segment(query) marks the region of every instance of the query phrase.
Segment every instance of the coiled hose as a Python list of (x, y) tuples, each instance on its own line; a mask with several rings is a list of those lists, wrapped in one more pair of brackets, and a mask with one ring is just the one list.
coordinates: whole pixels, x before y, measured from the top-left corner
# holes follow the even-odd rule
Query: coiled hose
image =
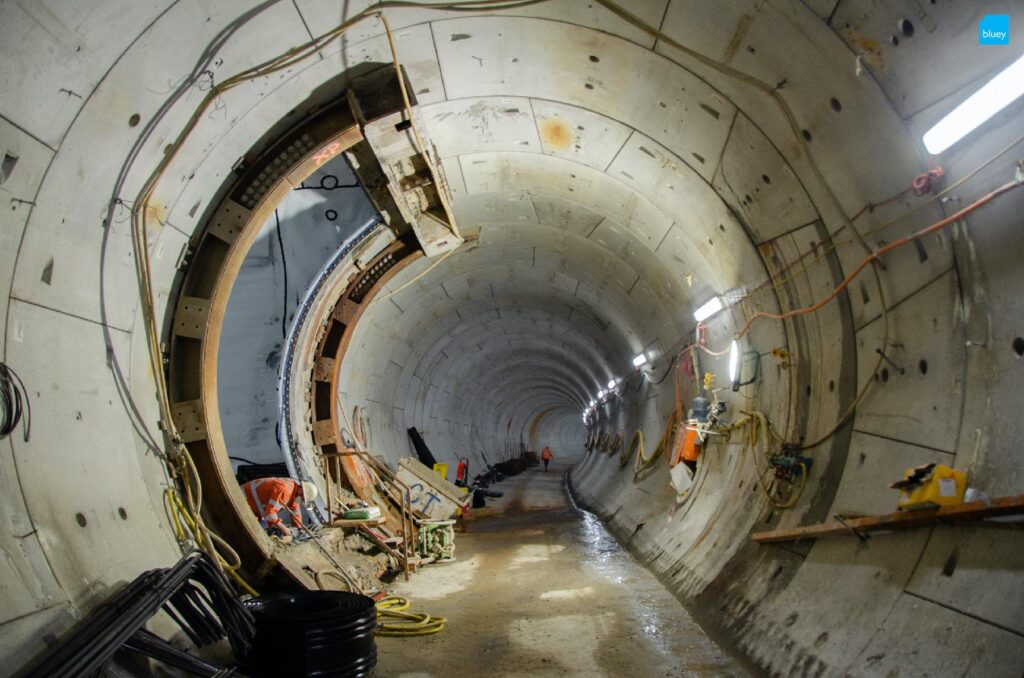
[(422, 636), (438, 633), (444, 629), (447, 619), (443, 617), (434, 617), (424, 613), (406, 612), (410, 605), (409, 600), (401, 596), (391, 595), (383, 598), (376, 603), (377, 609), (377, 636), (403, 637)]

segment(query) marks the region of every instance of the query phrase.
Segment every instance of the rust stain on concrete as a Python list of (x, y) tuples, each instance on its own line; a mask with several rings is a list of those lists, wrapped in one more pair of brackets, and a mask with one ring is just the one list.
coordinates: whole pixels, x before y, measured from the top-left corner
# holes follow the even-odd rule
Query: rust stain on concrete
[(540, 136), (546, 147), (552, 150), (563, 150), (569, 148), (575, 139), (575, 135), (564, 122), (556, 118), (541, 121), (539, 125)]

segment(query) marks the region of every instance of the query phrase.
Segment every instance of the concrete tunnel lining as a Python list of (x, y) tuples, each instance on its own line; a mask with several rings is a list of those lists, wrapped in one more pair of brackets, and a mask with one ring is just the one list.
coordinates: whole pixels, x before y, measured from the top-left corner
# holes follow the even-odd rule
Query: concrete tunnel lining
[[(578, 411), (609, 378), (632, 372), (629, 360), (642, 349), (661, 357), (650, 372), (657, 377), (689, 325), (692, 308), (713, 292), (754, 287), (830, 236), (837, 237), (843, 220), (807, 161), (810, 152), (847, 216), (886, 198), (924, 166), (919, 133), (1004, 63), (994, 52), (970, 51), (954, 40), (977, 22), (970, 6), (928, 6), (915, 36), (891, 47), (883, 41), (901, 10), (845, 0), (819, 15), (815, 3), (715, 3), (714, 22), (707, 4), (649, 0), (630, 9), (680, 42), (781, 89), (811, 142), (799, 142), (767, 99), (615, 17), (598, 3), (551, 2), (486, 17), (453, 17), (441, 11), (389, 10), (400, 53), (452, 188), (459, 225), (479, 240), (391, 298), (370, 308), (357, 326), (340, 378), (347, 405), (370, 401), (377, 442), (391, 461), (406, 451), (405, 426), (418, 425), (439, 450), (471, 452), (526, 434), (537, 410), (557, 406), (540, 431), (568, 450), (583, 443)], [(848, 429), (820, 453), (803, 505), (785, 514), (764, 511), (739, 444), (727, 445), (700, 492), (664, 521), (672, 499), (657, 477), (634, 483), (607, 457), (589, 457), (571, 476), (576, 492), (678, 594), (764, 672), (881, 673), (898, 666), (995, 674), (1023, 665), (1019, 536), (965, 528), (918, 531), (903, 541), (823, 542), (791, 551), (757, 549), (746, 540), (754, 523), (788, 527), (841, 511), (880, 512), (892, 505), (879, 483), (920, 462), (937, 459), (967, 469), (993, 494), (1015, 494), (1024, 480), (1011, 452), (1022, 425), (1012, 413), (1020, 373), (1010, 341), (1020, 334), (1012, 225), (1020, 222), (1019, 195), (978, 213), (959, 226), (890, 255), (881, 278), (896, 357), (907, 371), (874, 386)], [(59, 631), (119, 582), (178, 555), (161, 507), (163, 470), (118, 404), (99, 324), (109, 328), (113, 353), (128, 375), (139, 419), (156, 435), (157, 411), (135, 290), (125, 206), (107, 232), (104, 306), (97, 295), (101, 251), (94, 220), (106, 212), (113, 174), (138, 132), (124, 123), (136, 111), (146, 120), (167, 96), (151, 84), (178, 81), (205, 40), (246, 8), (243, 3), (200, 8), (182, 2), (87, 17), (65, 10), (88, 60), (62, 61), (33, 46), (30, 31), (4, 43), (27, 72), (6, 78), (0, 138), (20, 159), (4, 190), (21, 200), (3, 217), (4, 318), (4, 359), (36, 383), (39, 419), (75, 425), (77, 456), (69, 464), (62, 432), (39, 425), (30, 442), (0, 440), (11, 523), (2, 538), (24, 589), (12, 590), (3, 655), (24, 659), (40, 629)], [(231, 91), (191, 138), (159, 189), (152, 245), (158, 310), (174, 295), (176, 254), (204, 223), (203, 211), (236, 160), (344, 66), (390, 60), (379, 25), (366, 23), (287, 76)], [(754, 325), (756, 349), (785, 348), (793, 359), (785, 370), (770, 365), (752, 396), (780, 428), (812, 438), (829, 429), (871, 374), (881, 336), (880, 297), (867, 277), (843, 302), (804, 322)], [(222, 49), (218, 75), (267, 59), (334, 22), (333, 4), (301, 0), (256, 14)], [(598, 414), (598, 429), (659, 431), (672, 405), (668, 381), (613, 400)], [(848, 244), (757, 308), (801, 307), (823, 296), (864, 254)], [(1016, 136), (1020, 102), (941, 159), (951, 184)], [(174, 107), (142, 150), (136, 166), (152, 166), (197, 101), (194, 94)], [(983, 172), (958, 192), (966, 201), (1008, 178), (1004, 161)], [(532, 329), (510, 338), (515, 346), (466, 358), (467, 349), (529, 322)], [(915, 204), (908, 198), (866, 213), (858, 224), (868, 232)], [(711, 328), (710, 344), (726, 343), (749, 309), (734, 307)], [(932, 204), (898, 226), (900, 235), (936, 220), (944, 207)], [(407, 267), (381, 290), (386, 294), (431, 265), (426, 260)], [(880, 40), (855, 72), (860, 30)], [(548, 280), (581, 280), (582, 299)], [(32, 11), (18, 6), (3, 25), (21, 26)], [(580, 149), (562, 145), (561, 127), (579, 132)], [(145, 173), (132, 172), (122, 198), (133, 196)], [(112, 479), (122, 487), (114, 497), (91, 491)], [(450, 311), (468, 306), (477, 311), (464, 326)], [(961, 553), (955, 576), (942, 574), (953, 551)], [(88, 531), (76, 526), (71, 503), (90, 519)], [(918, 657), (888, 638), (931, 650)], [(491, 307), (503, 315), (499, 323), (484, 320)], [(872, 245), (897, 231), (868, 235)], [(842, 564), (846, 587), (833, 585)]]

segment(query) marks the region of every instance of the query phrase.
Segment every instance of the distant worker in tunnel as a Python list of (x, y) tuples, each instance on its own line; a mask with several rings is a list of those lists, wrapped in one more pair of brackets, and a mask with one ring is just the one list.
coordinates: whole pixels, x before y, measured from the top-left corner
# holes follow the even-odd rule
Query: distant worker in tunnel
[(302, 526), (301, 501), (314, 501), (318, 495), (318, 488), (310, 481), (297, 481), (291, 478), (266, 477), (254, 480), (244, 484), (242, 488), (249, 506), (260, 521), (261, 526), (270, 534), (279, 533), (283, 541), (290, 541), (293, 535), (292, 530), (278, 513), (284, 509), (292, 527)]
[(546, 446), (545, 447), (542, 452), (541, 457), (543, 461), (544, 465), (544, 471), (546, 472), (548, 468), (549, 463), (553, 457), (550, 447)]

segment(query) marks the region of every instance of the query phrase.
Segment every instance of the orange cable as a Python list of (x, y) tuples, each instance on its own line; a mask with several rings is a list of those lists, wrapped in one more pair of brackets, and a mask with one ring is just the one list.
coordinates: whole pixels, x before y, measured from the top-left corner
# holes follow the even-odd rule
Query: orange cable
[(896, 240), (873, 252), (863, 259), (844, 279), (831, 294), (813, 305), (779, 314), (775, 314), (762, 311), (756, 313), (748, 319), (741, 331), (737, 334), (737, 338), (743, 337), (756, 319), (763, 317), (778, 320), (784, 320), (796, 316), (815, 312), (834, 299), (871, 263), (883, 255), (915, 240), (935, 232), (956, 221), (970, 214), (1001, 195), (1021, 186), (1022, 182), (1014, 180), (998, 188), (948, 217), (912, 234)]

